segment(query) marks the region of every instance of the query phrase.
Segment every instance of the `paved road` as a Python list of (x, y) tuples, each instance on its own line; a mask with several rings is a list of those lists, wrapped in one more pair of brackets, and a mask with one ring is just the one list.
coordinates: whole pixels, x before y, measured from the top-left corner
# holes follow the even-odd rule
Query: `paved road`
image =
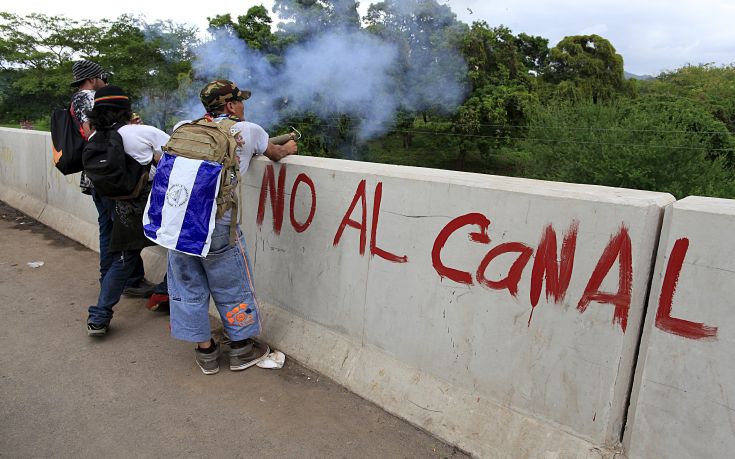
[[(98, 255), (0, 202), (0, 433), (0, 457), (236, 457), (261, 458), (318, 457), (377, 457), (458, 458), (467, 456), (349, 392), (329, 380), (290, 361), (282, 370), (266, 370), (254, 367), (243, 372), (231, 372), (224, 366), (218, 375), (204, 376), (194, 362), (192, 345), (174, 340), (168, 335), (168, 316), (146, 311), (143, 300), (125, 299), (117, 305), (110, 335), (99, 341), (86, 336), (86, 307), (97, 299)], [(40, 268), (31, 268), (27, 262), (44, 261)]]

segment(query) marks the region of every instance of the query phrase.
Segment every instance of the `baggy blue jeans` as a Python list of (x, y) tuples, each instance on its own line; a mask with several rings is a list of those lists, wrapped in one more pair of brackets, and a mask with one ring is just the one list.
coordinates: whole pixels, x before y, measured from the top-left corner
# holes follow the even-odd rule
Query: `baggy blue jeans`
[(243, 236), (238, 227), (238, 239), (230, 245), (230, 225), (215, 224), (209, 254), (204, 258), (185, 254), (172, 250), (168, 250), (168, 269), (167, 274), (170, 309), (171, 334), (174, 338), (191, 342), (206, 342), (212, 337), (208, 312), (210, 295), (214, 301), (221, 318), (226, 333), (234, 342), (259, 335), (261, 331), (261, 321), (259, 307), (255, 296), (251, 265)]
[(109, 255), (112, 261), (101, 282), (101, 286), (97, 304), (89, 307), (89, 314), (87, 322), (99, 325), (110, 322), (113, 314), (113, 306), (118, 303), (128, 280), (133, 274), (142, 264), (140, 254), (142, 249), (118, 252), (110, 252)]

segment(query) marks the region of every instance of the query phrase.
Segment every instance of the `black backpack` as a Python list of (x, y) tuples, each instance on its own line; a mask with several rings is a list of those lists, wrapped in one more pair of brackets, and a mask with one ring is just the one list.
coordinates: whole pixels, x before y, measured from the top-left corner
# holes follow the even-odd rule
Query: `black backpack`
[(65, 175), (83, 171), (82, 155), (86, 142), (82, 135), (82, 129), (77, 119), (71, 111), (71, 108), (59, 108), (52, 112), (50, 123), (51, 131), (53, 155), (53, 160), (56, 168)]
[(91, 181), (97, 193), (102, 196), (115, 199), (129, 199), (137, 197), (144, 188), (148, 180), (148, 172), (151, 165), (142, 165), (124, 151), (123, 140), (117, 130), (125, 124), (119, 123), (110, 128), (100, 129), (92, 136), (84, 149), (82, 157), (84, 172)]

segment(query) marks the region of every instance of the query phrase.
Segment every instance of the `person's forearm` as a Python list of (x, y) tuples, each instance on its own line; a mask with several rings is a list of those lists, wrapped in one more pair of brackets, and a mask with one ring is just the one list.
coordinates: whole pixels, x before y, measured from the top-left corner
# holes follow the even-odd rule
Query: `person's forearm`
[(274, 148), (270, 149), (271, 151), (269, 156), (268, 156), (271, 160), (275, 161), (279, 161), (281, 159), (285, 157), (289, 154), (286, 149), (281, 146), (272, 144)]
[(267, 157), (273, 161), (279, 161), (283, 158), (296, 152), (296, 147), (295, 142), (291, 141), (283, 145), (278, 145), (271, 143), (269, 143), (268, 147), (264, 154)]

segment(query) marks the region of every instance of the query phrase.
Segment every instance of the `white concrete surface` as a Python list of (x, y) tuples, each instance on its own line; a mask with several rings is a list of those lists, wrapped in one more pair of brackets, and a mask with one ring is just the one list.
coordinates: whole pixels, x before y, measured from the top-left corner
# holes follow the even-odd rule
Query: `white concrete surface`
[(735, 360), (732, 356), (735, 342), (735, 301), (731, 292), (735, 285), (735, 201), (689, 196), (667, 209), (651, 292), (636, 381), (634, 388), (626, 440), (631, 458), (719, 458), (732, 457), (735, 450)]
[[(271, 162), (256, 159), (246, 177), (246, 223), (259, 297), (272, 305), (271, 313), (280, 319), (266, 325), (266, 336), (293, 356), (336, 379), (354, 391), (471, 452), (488, 457), (503, 457), (511, 446), (523, 445), (524, 456), (586, 457), (592, 444), (614, 447), (619, 443), (662, 208), (674, 199), (665, 194), (322, 159), (293, 157), (274, 167), (274, 183), (285, 166), (283, 224), (279, 235), (275, 235), (269, 194), (262, 227), (256, 224), (264, 172)], [(545, 300), (545, 285), (531, 321), (530, 284), (534, 258), (530, 258), (521, 276), (516, 299), (506, 290), (493, 290), (479, 285), (476, 270), (488, 250), (506, 242), (520, 242), (535, 250), (547, 225), (555, 228), (560, 251), (564, 233), (574, 221), (580, 222), (569, 290), (559, 303)], [(613, 305), (591, 302), (583, 314), (576, 308), (604, 249), (625, 224), (633, 247), (631, 297), (626, 333), (613, 319)], [(471, 273), (471, 286), (439, 277), (431, 257), (436, 237), (449, 222), (467, 213), (480, 213), (492, 222), (488, 230), (489, 244), (470, 241), (467, 236), (476, 226), (461, 228), (449, 239), (440, 254), (444, 264)], [(317, 205), (311, 226), (299, 234), (290, 221), (292, 186), (301, 173), (313, 180)], [(347, 225), (336, 248), (332, 243), (361, 181), (365, 180), (366, 219), (365, 254), (360, 254), (360, 230)], [(408, 260), (405, 264), (370, 255), (374, 201), (378, 182), (383, 185), (376, 246)], [(306, 220), (312, 204), (308, 186), (302, 183), (297, 190), (293, 211), (298, 225)], [(517, 255), (505, 254), (496, 259), (487, 270), (488, 279), (503, 279)], [(616, 260), (599, 290), (615, 293), (618, 289), (618, 264)], [(350, 219), (362, 223), (360, 198)], [(283, 319), (290, 317), (301, 326), (282, 328)], [(576, 445), (571, 449), (554, 449), (559, 444)], [(339, 336), (334, 343), (327, 331)], [(535, 427), (519, 428), (528, 422)]]
[[(47, 200), (46, 163), (43, 153), (46, 149), (46, 143), (50, 136), (46, 133), (8, 128), (0, 128), (0, 185), (9, 202), (14, 201), (13, 206), (34, 217), (38, 217)], [(51, 151), (48, 149), (48, 161), (51, 157)]]

